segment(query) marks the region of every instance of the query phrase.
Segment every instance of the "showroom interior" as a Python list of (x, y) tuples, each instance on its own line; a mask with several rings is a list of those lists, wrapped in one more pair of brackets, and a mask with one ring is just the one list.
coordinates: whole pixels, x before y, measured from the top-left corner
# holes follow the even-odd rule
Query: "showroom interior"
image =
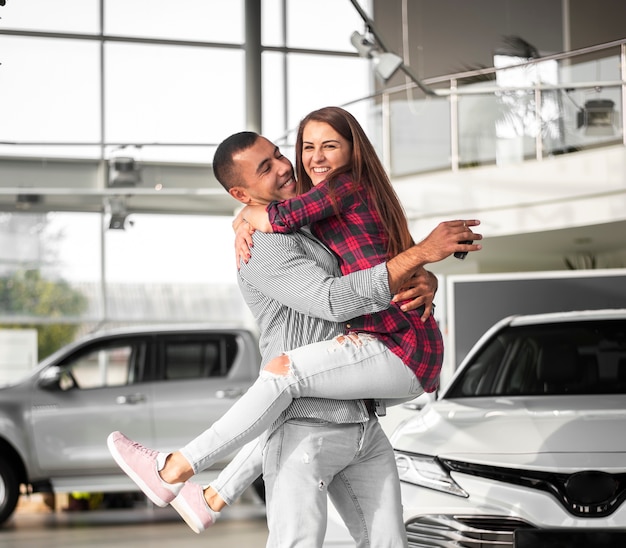
[[(247, 129), (266, 135), (293, 161), (296, 128), (302, 116), (327, 104), (342, 106), (354, 114), (372, 140), (402, 202), (415, 240), (420, 241), (443, 219), (480, 219), (484, 248), (461, 261), (451, 258), (429, 266), (439, 279), (437, 308), (445, 334), (454, 330), (447, 280), (466, 277), (588, 276), (593, 271), (612, 278), (626, 275), (626, 32), (626, 4), (615, 0), (336, 0), (187, 0), (177, 3), (160, 0), (7, 0), (0, 2), (0, 346), (25, 344), (15, 352), (0, 352), (0, 383), (10, 382), (73, 339), (106, 328), (149, 324), (203, 322), (256, 327), (237, 287), (231, 223), (238, 205), (214, 179), (210, 162), (218, 144), (230, 134)], [(451, 354), (448, 373), (462, 356)], [(29, 336), (16, 339), (16, 328)], [(18, 355), (21, 366), (8, 366)]]
[[(405, 208), (416, 240), (423, 238), (441, 219), (480, 218), (486, 246), (462, 262), (447, 260), (431, 266), (437, 275), (625, 267), (624, 220), (623, 52), (620, 3), (608, 0), (592, 6), (586, 1), (431, 2), (399, 0), (358, 4), (349, 0), (312, 5), (300, 2), (188, 2), (188, 11), (173, 10), (171, 5), (139, 2), (69, 0), (58, 5), (7, 1), (1, 12), (0, 188), (2, 275), (8, 279), (28, 271), (44, 280), (63, 282), (86, 297), (77, 310), (57, 303), (55, 309), (22, 308), (3, 299), (0, 324), (42, 325), (55, 316), (84, 333), (101, 326), (160, 320), (249, 320), (234, 283), (229, 229), (236, 204), (213, 179), (210, 160), (217, 144), (230, 133), (251, 128), (273, 139), (292, 160), (295, 127), (306, 112), (327, 104), (346, 106), (362, 123), (379, 152)], [(402, 64), (385, 83), (374, 71), (373, 59), (360, 56), (350, 39), (355, 31), (376, 47), (402, 57)], [(511, 79), (519, 89), (502, 93), (497, 73), (487, 71), (497, 58), (506, 63), (532, 62)], [(585, 103), (611, 105), (606, 127), (589, 127)], [(540, 56), (541, 64), (523, 55)]]

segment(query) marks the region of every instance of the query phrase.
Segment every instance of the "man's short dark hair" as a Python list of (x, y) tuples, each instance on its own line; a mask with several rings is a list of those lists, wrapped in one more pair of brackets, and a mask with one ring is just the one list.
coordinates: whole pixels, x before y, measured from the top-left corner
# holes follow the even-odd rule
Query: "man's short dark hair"
[(220, 143), (216, 150), (213, 161), (213, 171), (216, 178), (227, 191), (233, 187), (241, 183), (238, 171), (232, 158), (238, 153), (251, 148), (259, 137), (258, 133), (250, 131), (243, 131), (230, 136)]

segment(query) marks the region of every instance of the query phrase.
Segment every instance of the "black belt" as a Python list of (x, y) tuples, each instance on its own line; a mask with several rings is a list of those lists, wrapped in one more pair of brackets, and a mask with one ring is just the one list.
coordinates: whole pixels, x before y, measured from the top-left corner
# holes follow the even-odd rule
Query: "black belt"
[(386, 416), (386, 406), (384, 401), (371, 399), (367, 399), (363, 400), (366, 408), (369, 413), (373, 413), (379, 416)]

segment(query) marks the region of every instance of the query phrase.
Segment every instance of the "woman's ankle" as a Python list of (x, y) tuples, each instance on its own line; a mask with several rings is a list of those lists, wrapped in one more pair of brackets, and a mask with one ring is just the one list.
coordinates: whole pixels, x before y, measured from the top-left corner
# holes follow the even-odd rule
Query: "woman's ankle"
[(194, 475), (193, 469), (189, 463), (179, 451), (168, 455), (163, 468), (159, 472), (160, 477), (166, 482), (172, 484), (181, 483), (186, 481)]
[(216, 512), (220, 512), (227, 504), (222, 498), (217, 491), (216, 491), (210, 486), (204, 490), (204, 497), (208, 505), (212, 510)]

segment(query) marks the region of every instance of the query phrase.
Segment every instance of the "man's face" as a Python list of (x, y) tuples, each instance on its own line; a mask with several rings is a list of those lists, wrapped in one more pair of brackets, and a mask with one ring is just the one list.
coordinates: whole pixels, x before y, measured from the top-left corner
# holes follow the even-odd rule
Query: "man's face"
[(236, 199), (250, 205), (265, 205), (272, 201), (279, 201), (295, 197), (295, 182), (292, 163), (280, 153), (279, 148), (264, 137), (259, 137), (253, 146), (237, 154), (233, 158), (238, 169), (242, 184), (232, 188), (230, 192)]

